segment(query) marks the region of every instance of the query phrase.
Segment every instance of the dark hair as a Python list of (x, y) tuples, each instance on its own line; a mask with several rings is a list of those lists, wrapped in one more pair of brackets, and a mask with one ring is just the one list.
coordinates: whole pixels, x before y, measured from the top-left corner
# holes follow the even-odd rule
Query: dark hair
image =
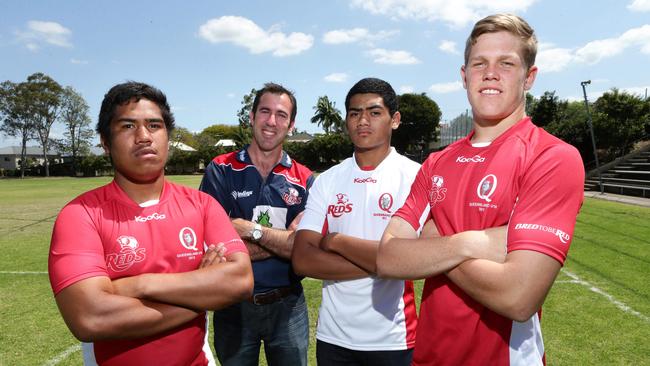
[(138, 102), (141, 99), (146, 99), (156, 104), (160, 109), (166, 128), (169, 134), (175, 127), (175, 121), (166, 97), (160, 90), (150, 85), (139, 82), (129, 81), (114, 86), (106, 93), (102, 102), (97, 125), (96, 130), (105, 142), (109, 145), (111, 139), (110, 124), (114, 117), (117, 106), (126, 104), (132, 101)]
[(261, 98), (265, 93), (280, 94), (287, 94), (292, 104), (291, 116), (290, 117), (290, 122), (294, 122), (296, 117), (297, 111), (297, 102), (293, 92), (287, 89), (281, 85), (274, 83), (270, 82), (264, 84), (264, 87), (256, 92), (255, 98), (253, 103), (252, 110), (253, 116), (256, 112)]
[(357, 94), (363, 94), (368, 93), (377, 94), (381, 96), (385, 105), (388, 109), (391, 116), (400, 109), (397, 96), (391, 85), (387, 82), (377, 78), (364, 78), (357, 82), (349, 91), (345, 100), (345, 107), (347, 112), (352, 97)]

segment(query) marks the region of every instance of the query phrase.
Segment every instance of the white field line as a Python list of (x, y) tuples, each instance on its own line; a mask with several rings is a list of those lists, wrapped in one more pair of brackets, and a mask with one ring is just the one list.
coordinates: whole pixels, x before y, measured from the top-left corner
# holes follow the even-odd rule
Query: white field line
[(81, 350), (81, 344), (75, 344), (67, 349), (63, 352), (50, 360), (43, 364), (43, 366), (54, 366), (58, 364), (64, 360), (71, 354), (72, 354)]
[(37, 275), (44, 274), (48, 274), (48, 272), (46, 271), (0, 271), (0, 274), (39, 274)]
[(620, 309), (625, 312), (633, 315), (645, 321), (650, 323), (650, 317), (649, 317), (634, 310), (622, 302), (617, 300), (611, 295), (600, 289), (596, 287), (590, 283), (581, 279), (573, 273), (563, 269), (562, 272), (568, 276), (573, 279), (570, 281), (555, 281), (561, 283), (574, 283), (582, 285), (586, 287), (591, 291), (601, 295), (605, 297), (609, 302), (613, 304)]

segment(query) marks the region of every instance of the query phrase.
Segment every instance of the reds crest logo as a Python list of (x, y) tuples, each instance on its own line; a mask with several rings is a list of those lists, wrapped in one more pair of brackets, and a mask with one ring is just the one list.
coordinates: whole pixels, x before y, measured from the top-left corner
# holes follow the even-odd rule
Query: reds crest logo
[(290, 187), (286, 193), (284, 193), (282, 197), (285, 203), (289, 206), (295, 205), (301, 203), (302, 199), (299, 195), (299, 193), (295, 188), (291, 187)]
[(348, 203), (349, 199), (347, 195), (342, 193), (336, 194), (337, 203), (333, 205), (329, 205), (328, 208), (327, 213), (332, 215), (334, 217), (339, 217), (346, 213), (352, 212), (353, 203)]
[(121, 272), (127, 270), (135, 263), (142, 262), (145, 258), (145, 248), (139, 248), (139, 243), (135, 237), (122, 235), (115, 240), (120, 244), (121, 249), (119, 253), (114, 253), (107, 255), (106, 259), (107, 265), (109, 268), (116, 272)]
[(485, 200), (487, 203), (492, 201), (491, 197), (494, 193), (496, 189), (497, 185), (497, 177), (493, 174), (489, 174), (482, 179), (479, 183), (476, 190), (477, 196), (481, 199)]
[(443, 188), (444, 182), (444, 178), (437, 175), (431, 177), (432, 186), (429, 194), (429, 200), (431, 207), (435, 206), (439, 202), (443, 201), (446, 197), (447, 188)]

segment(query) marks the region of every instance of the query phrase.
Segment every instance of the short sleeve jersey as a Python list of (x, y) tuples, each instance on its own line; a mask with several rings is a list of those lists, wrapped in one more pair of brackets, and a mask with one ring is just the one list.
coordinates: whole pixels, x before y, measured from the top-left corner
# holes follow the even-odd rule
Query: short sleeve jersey
[[(262, 178), (247, 152), (248, 146), (240, 150), (218, 156), (207, 166), (199, 189), (213, 196), (223, 207), (230, 218), (240, 218), (259, 223), (263, 226), (274, 228), (286, 229), (304, 208), (307, 200), (308, 191), (313, 181), (312, 171), (290, 158), (283, 150), (280, 161), (271, 172), (266, 179)], [(275, 256), (265, 259), (252, 262), (254, 278), (254, 293), (261, 293), (280, 287), (299, 286), (302, 278), (296, 275), (291, 266), (291, 261)]]
[[(114, 279), (146, 273), (178, 273), (197, 269), (204, 252), (204, 244), (224, 243), (228, 253), (248, 252), (220, 205), (210, 196), (191, 188), (165, 182), (159, 202), (153, 206), (141, 207), (127, 196), (114, 180), (107, 185), (82, 194), (64, 207), (58, 216), (54, 226), (49, 257), (49, 273), (51, 285), (55, 295), (72, 284), (91, 277), (104, 276)], [(128, 365), (165, 364), (172, 365), (202, 365), (215, 364), (206, 340), (206, 316), (202, 315), (174, 329), (152, 336), (137, 339), (97, 341), (91, 344), (84, 343), (85, 364)]]
[[(396, 209), (402, 205), (420, 165), (392, 150), (389, 155), (373, 170), (363, 170), (359, 168), (354, 158), (349, 158), (319, 175), (310, 191), (305, 213), (299, 224), (298, 230), (312, 230), (320, 233), (335, 232), (369, 240), (380, 240), (384, 230)], [(323, 281), (322, 296), (316, 336), (319, 340), (345, 348), (362, 351), (402, 350), (414, 347), (417, 316), (414, 301), (413, 285), (411, 281), (391, 280), (369, 277), (353, 280)]]
[[(432, 154), (424, 163), (418, 174), (405, 204), (396, 214), (417, 229), (419, 216), (428, 206), (440, 234), (445, 236), (468, 230), (478, 230), (508, 225), (507, 251), (528, 250), (545, 254), (563, 263), (569, 248), (578, 212), (583, 199), (584, 170), (580, 156), (576, 149), (535, 126), (528, 117), (516, 124), (486, 147), (473, 147), (470, 142), (471, 135), (453, 144), (441, 152)], [(443, 274), (426, 279), (417, 334), (418, 338), (413, 361), (414, 365), (542, 365), (544, 352), (538, 313), (522, 324), (499, 315), (472, 299)]]

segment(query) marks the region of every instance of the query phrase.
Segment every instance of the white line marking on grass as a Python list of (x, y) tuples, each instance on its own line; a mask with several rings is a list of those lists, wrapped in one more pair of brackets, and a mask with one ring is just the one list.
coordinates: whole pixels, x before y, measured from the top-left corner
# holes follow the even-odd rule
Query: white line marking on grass
[(0, 274), (40, 274), (48, 274), (48, 272), (46, 271), (0, 271)]
[(81, 344), (77, 344), (70, 347), (63, 352), (52, 359), (43, 364), (45, 366), (52, 366), (56, 365), (67, 358), (70, 354), (72, 354), (81, 350)]
[(623, 311), (638, 317), (647, 322), (650, 322), (650, 317), (649, 317), (634, 310), (625, 304), (617, 300), (611, 295), (600, 289), (596, 287), (590, 283), (581, 279), (576, 275), (564, 269), (561, 271), (568, 276), (574, 280), (570, 281), (555, 281), (561, 283), (563, 282), (574, 283), (582, 285), (586, 287), (593, 292), (594, 292), (603, 296), (610, 301), (610, 302)]

